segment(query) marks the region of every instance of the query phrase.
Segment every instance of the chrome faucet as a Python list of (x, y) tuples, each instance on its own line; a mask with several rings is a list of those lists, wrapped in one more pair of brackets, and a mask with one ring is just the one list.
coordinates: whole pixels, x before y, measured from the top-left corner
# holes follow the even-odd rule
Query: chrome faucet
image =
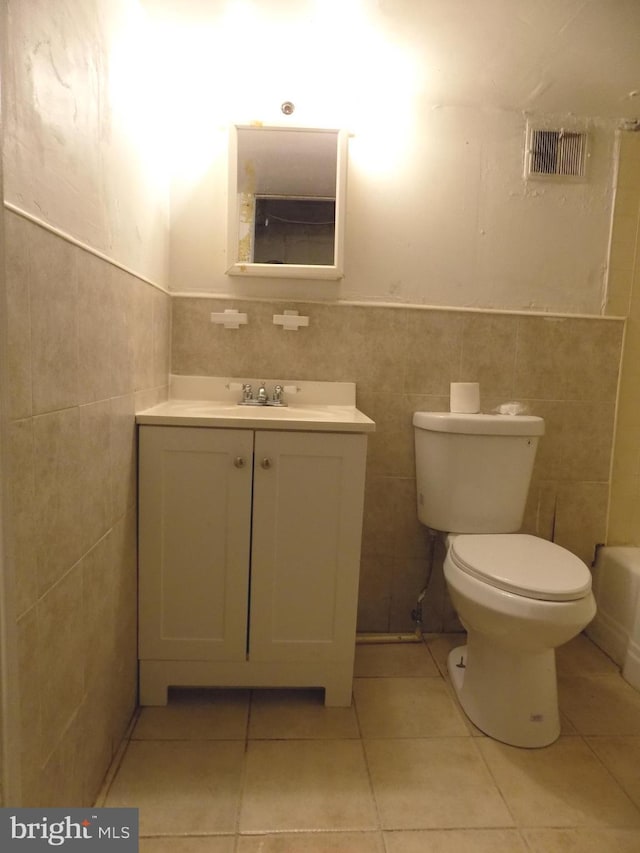
[(268, 400), (268, 396), (264, 382), (261, 382), (258, 390), (256, 399), (258, 403), (262, 404), (266, 404)]

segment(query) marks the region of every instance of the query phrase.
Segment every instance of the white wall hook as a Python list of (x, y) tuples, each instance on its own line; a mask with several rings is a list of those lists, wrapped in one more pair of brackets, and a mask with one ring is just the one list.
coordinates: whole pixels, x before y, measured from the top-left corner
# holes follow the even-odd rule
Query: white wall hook
[(247, 313), (240, 313), (235, 309), (225, 309), (224, 312), (214, 312), (210, 314), (211, 323), (220, 324), (229, 329), (238, 329), (240, 325), (244, 325), (248, 323)]
[(273, 315), (273, 324), (280, 325), (286, 330), (298, 330), (299, 327), (309, 325), (309, 317), (307, 316), (299, 315), (297, 310), (285, 310), (282, 315)]

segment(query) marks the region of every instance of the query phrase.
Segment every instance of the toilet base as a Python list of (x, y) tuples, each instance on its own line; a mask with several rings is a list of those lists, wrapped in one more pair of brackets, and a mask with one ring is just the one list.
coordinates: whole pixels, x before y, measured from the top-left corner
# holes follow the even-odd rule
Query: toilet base
[(539, 651), (514, 653), (470, 632), (467, 645), (453, 649), (448, 656), (448, 669), (458, 700), (469, 719), (484, 733), (497, 740), (514, 746), (533, 748), (548, 746), (559, 737), (560, 729), (554, 648)]

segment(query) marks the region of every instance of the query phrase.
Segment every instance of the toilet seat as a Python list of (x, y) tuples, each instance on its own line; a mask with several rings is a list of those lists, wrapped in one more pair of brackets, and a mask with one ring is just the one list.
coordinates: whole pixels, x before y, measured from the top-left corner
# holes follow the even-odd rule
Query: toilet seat
[(549, 541), (526, 534), (462, 534), (451, 538), (449, 553), (454, 564), (462, 571), (492, 586), (524, 597), (548, 601), (569, 601), (584, 598), (591, 591), (591, 575), (586, 565), (572, 553)]

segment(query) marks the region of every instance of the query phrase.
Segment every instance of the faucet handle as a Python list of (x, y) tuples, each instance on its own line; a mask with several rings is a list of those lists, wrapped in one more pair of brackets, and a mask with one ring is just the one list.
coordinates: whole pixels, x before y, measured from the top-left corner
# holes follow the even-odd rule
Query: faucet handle
[(244, 383), (242, 386), (242, 402), (249, 402), (252, 398), (252, 387), (250, 383)]
[(272, 397), (273, 401), (278, 403), (283, 401), (282, 400), (283, 386), (277, 383), (274, 388)]

